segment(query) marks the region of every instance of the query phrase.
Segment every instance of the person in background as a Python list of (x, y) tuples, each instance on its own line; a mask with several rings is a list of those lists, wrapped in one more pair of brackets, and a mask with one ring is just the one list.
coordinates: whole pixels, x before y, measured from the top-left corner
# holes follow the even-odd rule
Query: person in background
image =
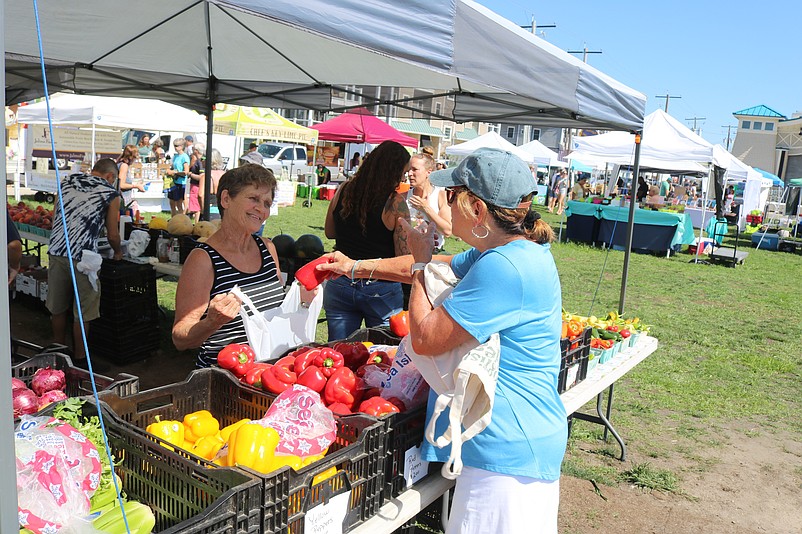
[(317, 185), (321, 185), (328, 184), (331, 180), (331, 172), (327, 167), (322, 164), (318, 164), (316, 169)]
[(436, 170), (442, 170), (446, 168), (446, 164), (442, 162), (437, 162), (436, 165)]
[(11, 218), (7, 211), (7, 246), (8, 268), (8, 285), (11, 286), (20, 270), (20, 266), (22, 255), (22, 245), (20, 235)]
[(734, 199), (734, 187), (730, 184), (726, 189), (724, 195), (724, 207), (723, 209), (724, 213), (731, 213)]
[(187, 208), (187, 213), (196, 223), (200, 220), (200, 216), (203, 209), (203, 202), (201, 184), (204, 180), (204, 152), (206, 148), (204, 144), (199, 142), (193, 145), (194, 158), (191, 160), (188, 177), (189, 179), (189, 190)]
[(139, 160), (143, 162), (150, 162), (150, 158), (152, 157), (152, 153), (150, 145), (150, 136), (145, 132), (139, 140), (137, 148), (139, 155)]
[(165, 159), (164, 143), (160, 138), (156, 138), (151, 145), (151, 149), (153, 162), (159, 164), (164, 163)]
[(579, 175), (574, 185), (571, 190), (571, 200), (576, 200), (580, 201), (584, 199), (588, 194), (589, 190), (589, 186), (587, 183), (587, 177), (584, 175)]
[(190, 160), (189, 156), (185, 152), (185, 140), (180, 138), (175, 140), (173, 144), (176, 154), (172, 159), (171, 168), (167, 170), (167, 175), (173, 178), (173, 185), (168, 191), (168, 198), (170, 202), (171, 212), (171, 216), (186, 212), (184, 203), (185, 197), (185, 186), (187, 178), (189, 174)]
[(356, 172), (361, 162), (360, 154), (359, 152), (355, 152), (349, 163), (349, 171), (352, 173)]
[(557, 192), (555, 204), (557, 210), (557, 214), (562, 214), (565, 208), (565, 202), (568, 191), (569, 180), (567, 171), (565, 169), (561, 169), (556, 184), (556, 192)]
[(192, 160), (194, 139), (192, 135), (188, 135), (184, 137), (185, 145), (185, 153), (189, 156), (191, 161), (191, 158)]
[[(66, 340), (67, 313), (71, 306), (74, 314), (73, 331), (73, 362), (80, 366), (84, 365), (85, 357), (77, 306), (73, 302), (73, 288), (69, 262), (74, 266), (84, 330), (88, 333), (90, 322), (100, 316), (100, 284), (96, 289), (92, 286), (87, 275), (79, 271), (76, 265), (81, 259), (84, 250), (98, 252), (97, 243), (101, 230), (105, 227), (107, 239), (113, 251), (113, 260), (123, 259), (119, 231), (120, 196), (114, 184), (118, 177), (118, 168), (114, 159), (104, 158), (95, 163), (90, 175), (79, 173), (70, 175), (62, 181), (62, 197), (61, 202), (56, 201), (48, 253), (48, 290), (46, 306), (50, 312), (55, 343), (64, 344)], [(62, 203), (71, 250), (69, 256), (61, 215)]]
[(664, 174), (660, 183), (659, 191), (659, 195), (665, 198), (668, 197), (671, 187), (670, 177)]
[(263, 165), (264, 158), (258, 151), (258, 145), (255, 143), (250, 143), (248, 150), (240, 159), (240, 165), (242, 165), (250, 163), (259, 165)]
[[(406, 235), (398, 219), (410, 220), (409, 210), (404, 197), (396, 191), (409, 167), (410, 157), (404, 146), (392, 141), (385, 141), (375, 149), (369, 159), (364, 160), (354, 177), (340, 186), (329, 206), (325, 222), (325, 236), (336, 241), (335, 248), (366, 267), (378, 267), (379, 260), (370, 258), (391, 257), (408, 253)], [(343, 339), (359, 328), (364, 320), (366, 326), (371, 327), (388, 324), (389, 317), (403, 309), (403, 295), (400, 283), (375, 280), (369, 277), (366, 281), (341, 277), (327, 282), (323, 305), (326, 312), (329, 340)]]
[(433, 186), (428, 178), (434, 170), (434, 160), (428, 155), (423, 153), (411, 156), (408, 174), (410, 189), (406, 195), (406, 201), (409, 209), (412, 226), (417, 227), (422, 223), (435, 224), (434, 237), (434, 246), (436, 251), (442, 250), (445, 238), (451, 235), (451, 209), (446, 200), (445, 189)]
[(139, 157), (139, 151), (135, 145), (126, 145), (121, 154), (116, 161), (118, 168), (119, 189), (122, 197), (121, 206), (122, 211), (131, 210), (133, 214), (139, 211), (139, 206), (133, 195), (133, 191), (137, 190), (141, 192), (145, 191), (144, 185), (141, 183), (135, 185), (133, 182), (133, 173), (131, 166), (136, 162)]
[[(229, 343), (248, 343), (240, 313), (240, 300), (229, 292), (236, 285), (251, 299), (260, 312), (280, 306), (284, 298), (284, 291), (279, 277), (277, 253), (272, 241), (254, 235), (268, 217), (276, 189), (276, 180), (271, 170), (255, 164), (247, 164), (226, 172), (220, 180), (218, 188), (218, 204), (222, 220), (219, 230), (191, 251), (183, 266), (176, 293), (174, 325), (172, 331), (172, 340), (178, 350), (199, 349), (196, 366), (203, 367), (215, 365), (218, 352)], [(301, 301), (310, 303), (317, 290), (310, 292), (301, 287)]]
[(647, 195), (649, 191), (649, 186), (642, 175), (638, 177), (638, 186), (636, 194), (636, 200), (639, 202), (643, 202)]
[[(413, 283), (409, 314), (411, 344), (416, 353), (436, 357), (470, 341), (484, 343), (496, 332), (500, 337), (500, 361), (491, 422), (487, 428), (462, 445), (463, 471), (456, 481), (447, 534), (501, 533), (556, 534), (558, 529), (559, 479), (567, 438), (567, 416), (557, 389), (561, 360), (561, 285), (550, 247), (555, 234), (531, 207), (534, 186), (527, 164), (509, 152), (482, 147), (464, 159), (456, 168), (431, 173), (432, 184), (445, 187), (451, 204), (454, 234), (473, 248), (454, 256), (432, 255), (432, 228), (408, 230), (411, 255), (381, 260), (372, 277)], [(434, 309), (426, 294), (424, 266), (432, 260), (447, 262), (460, 280), (448, 298)], [(372, 267), (359, 264), (338, 251), (327, 256), (334, 262), (320, 265), (316, 269), (354, 278), (367, 278)], [(425, 461), (443, 462), (449, 458), (450, 447), (437, 448), (424, 441), (421, 453)], [(425, 428), (431, 420), (437, 394), (430, 391)], [(434, 433), (441, 436), (449, 417), (446, 410)], [(537, 273), (538, 284), (532, 284), (532, 273)]]
[[(218, 149), (213, 148), (212, 151), (211, 174), (211, 189), (209, 196), (210, 207), (217, 207), (217, 197), (216, 197), (219, 181), (225, 172), (225, 165), (221, 154)], [(204, 179), (200, 180), (200, 186), (199, 195), (202, 200), (205, 196), (204, 192), (206, 185), (205, 176)]]

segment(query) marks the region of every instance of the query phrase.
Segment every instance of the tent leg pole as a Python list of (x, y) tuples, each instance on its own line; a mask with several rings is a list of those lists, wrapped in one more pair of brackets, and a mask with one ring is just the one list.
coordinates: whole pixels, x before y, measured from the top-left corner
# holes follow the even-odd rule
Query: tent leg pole
[[(624, 260), (618, 311), (619, 315), (623, 314), (625, 309), (626, 291), (628, 276), (628, 272), (634, 233), (635, 198), (630, 194), (630, 200), (627, 231), (627, 235)], [(635, 134), (635, 151), (634, 158), (633, 177), (637, 177), (639, 172), (642, 131)]]

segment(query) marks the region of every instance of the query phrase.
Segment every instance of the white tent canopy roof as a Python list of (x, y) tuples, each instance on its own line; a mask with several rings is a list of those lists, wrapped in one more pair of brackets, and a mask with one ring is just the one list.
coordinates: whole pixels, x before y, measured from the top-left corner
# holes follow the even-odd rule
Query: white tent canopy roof
[[(428, 102), (444, 95), (454, 96), (454, 110), (449, 118), (458, 122), (501, 120), (523, 124), (640, 130), (645, 108), (645, 97), (471, 0), (386, 2), (382, 0), (177, 0), (137, 0), (136, 16), (132, 18), (129, 4), (104, 0), (83, 0), (65, 9), (60, 2), (40, 3), (43, 46), (51, 91), (72, 90), (79, 93), (158, 98), (205, 112), (216, 102), (279, 108), (325, 110), (351, 108), (332, 99), (352, 86), (413, 87), (430, 90), (409, 100), (398, 96), (395, 105), (417, 109), (432, 109)], [(9, 104), (40, 96), (37, 33), (31, 3), (5, 0), (6, 87)], [(368, 90), (357, 105), (372, 105)], [(175, 38), (191, 30), (192, 38)], [(321, 60), (321, 54), (337, 61)], [(414, 100), (425, 101), (419, 108)]]
[[(713, 163), (713, 146), (674, 118), (661, 110), (657, 110), (644, 119), (643, 135), (641, 146), (641, 167), (675, 171), (705, 172), (705, 168), (700, 163)], [(580, 159), (587, 156), (622, 165), (632, 165), (635, 151), (635, 135), (624, 132), (612, 132), (595, 136), (573, 138), (572, 153)]]
[[(126, 128), (140, 130), (167, 130), (191, 132), (206, 132), (206, 118), (194, 111), (172, 104), (157, 100), (65, 94), (57, 94), (50, 98), (53, 125), (92, 125), (106, 127)], [(18, 108), (17, 121), (24, 124), (48, 124), (48, 110), (46, 100)]]
[(452, 155), (466, 156), (469, 155), (479, 148), (494, 148), (511, 152), (527, 163), (534, 163), (535, 159), (531, 153), (525, 151), (501, 137), (498, 133), (492, 131), (466, 142), (450, 146), (445, 149), (446, 153)]
[(536, 164), (546, 166), (566, 166), (566, 163), (559, 160), (559, 155), (554, 151), (550, 149), (537, 140), (533, 140), (518, 147), (519, 149), (532, 155)]

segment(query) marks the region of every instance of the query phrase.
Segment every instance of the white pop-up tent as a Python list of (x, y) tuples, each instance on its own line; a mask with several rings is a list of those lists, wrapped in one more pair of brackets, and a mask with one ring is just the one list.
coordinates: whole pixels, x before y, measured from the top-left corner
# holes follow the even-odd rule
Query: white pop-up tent
[(739, 228), (744, 229), (746, 214), (753, 210), (763, 210), (768, 199), (769, 191), (773, 184), (772, 180), (734, 156), (718, 143), (714, 148), (714, 158), (717, 165), (727, 169), (724, 177), (727, 182), (744, 182), (743, 204), (739, 214)]
[(531, 155), (537, 165), (549, 167), (566, 167), (567, 163), (560, 160), (558, 154), (544, 145), (539, 140), (534, 140), (519, 146), (519, 149)]
[[(177, 105), (157, 100), (69, 94), (57, 94), (50, 98), (50, 115), (54, 125), (66, 125), (91, 126), (148, 130), (199, 132), (206, 132), (206, 118), (196, 112)], [(48, 108), (46, 100), (33, 104), (19, 107), (17, 113), (17, 122), (25, 124), (48, 124)]]
[(479, 148), (493, 148), (508, 151), (514, 154), (527, 163), (534, 163), (535, 159), (532, 154), (520, 148), (506, 140), (493, 130), (487, 133), (463, 143), (452, 145), (446, 148), (446, 154), (460, 156), (465, 156), (469, 155)]

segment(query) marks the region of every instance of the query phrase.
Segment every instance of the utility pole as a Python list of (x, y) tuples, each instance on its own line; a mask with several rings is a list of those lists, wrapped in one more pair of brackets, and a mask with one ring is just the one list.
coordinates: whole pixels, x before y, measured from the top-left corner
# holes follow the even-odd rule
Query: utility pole
[(697, 129), (697, 121), (707, 120), (703, 117), (694, 117), (684, 119), (687, 121), (693, 121), (693, 126), (692, 131), (697, 134), (701, 135), (699, 131)]
[(588, 54), (599, 54), (603, 53), (602, 50), (593, 51), (589, 50), (588, 49), (586, 43), (583, 47), (583, 50), (575, 51), (568, 50), (567, 52), (571, 54), (583, 54), (583, 62), (587, 64), (587, 58)]
[(669, 99), (680, 99), (683, 97), (679, 96), (672, 96), (667, 93), (666, 95), (658, 95), (654, 98), (665, 98), (665, 112), (668, 113)]
[[(731, 130), (735, 127), (731, 125), (727, 125), (726, 127), (728, 132), (726, 142), (726, 148), (728, 152), (730, 150), (731, 140)], [(721, 126), (724, 127), (726, 126)]]
[(519, 27), (526, 29), (530, 29), (532, 34), (537, 34), (536, 30), (539, 28), (557, 28), (556, 23), (548, 25), (537, 25), (534, 16), (531, 16), (531, 25), (522, 25)]

